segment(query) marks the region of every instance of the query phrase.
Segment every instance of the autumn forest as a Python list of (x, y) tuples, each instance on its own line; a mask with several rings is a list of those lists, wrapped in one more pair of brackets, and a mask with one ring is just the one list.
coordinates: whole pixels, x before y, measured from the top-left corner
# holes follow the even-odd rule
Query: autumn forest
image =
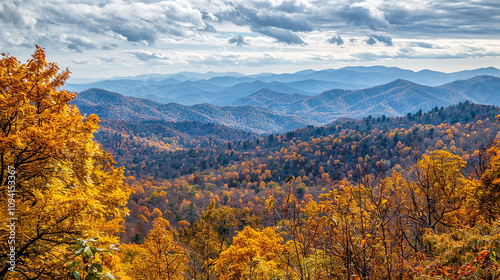
[(466, 101), (447, 107), (438, 107), (397, 117), (369, 116), (359, 119), (341, 118), (323, 126), (308, 126), (282, 133), (260, 134), (202, 121), (120, 120), (83, 113), (72, 101), (78, 94), (61, 89), (71, 73), (47, 61), (43, 48), (37, 47), (31, 59), (25, 63), (3, 53), (0, 62), (0, 219), (0, 279), (120, 279), (124, 280), (181, 279), (350, 279), (500, 279), (500, 161), (500, 108)]

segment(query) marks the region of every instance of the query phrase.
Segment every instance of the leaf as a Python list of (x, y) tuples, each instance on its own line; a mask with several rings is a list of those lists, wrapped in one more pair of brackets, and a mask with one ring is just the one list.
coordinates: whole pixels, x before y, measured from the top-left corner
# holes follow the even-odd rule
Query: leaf
[(66, 264), (66, 268), (69, 270), (73, 270), (76, 266), (76, 262), (72, 261), (74, 262), (70, 262)]
[(90, 247), (88, 246), (86, 246), (84, 250), (84, 251), (88, 257), (91, 257), (92, 255), (92, 251)]
[(81, 280), (80, 275), (77, 271), (73, 271), (73, 275), (74, 279)]
[(108, 272), (107, 272), (105, 276), (107, 278), (113, 280), (115, 279), (113, 275)]
[(79, 255), (83, 252), (84, 252), (84, 248), (80, 248), (82, 249), (77, 250), (74, 254), (75, 257)]
[(92, 280), (96, 279), (96, 278), (95, 274), (90, 274), (86, 276), (85, 279), (86, 280)]
[(271, 195), (269, 200), (268, 207), (269, 210), (272, 210), (274, 206), (274, 200), (272, 195)]
[(91, 265), (95, 268), (96, 268), (99, 273), (100, 273), (104, 272), (102, 270), (102, 266), (100, 264), (96, 263)]

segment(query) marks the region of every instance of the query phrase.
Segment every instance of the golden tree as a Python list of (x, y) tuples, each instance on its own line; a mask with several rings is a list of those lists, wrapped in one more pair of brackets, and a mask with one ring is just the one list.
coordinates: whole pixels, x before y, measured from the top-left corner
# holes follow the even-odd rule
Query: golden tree
[(414, 240), (413, 246), (417, 247), (422, 245), (421, 237), (427, 229), (440, 233), (454, 227), (464, 222), (457, 218), (468, 197), (472, 192), (474, 187), (470, 181), (466, 179), (462, 173), (462, 169), (466, 163), (459, 157), (448, 152), (440, 150), (436, 150), (427, 155), (423, 155), (423, 158), (417, 162), (409, 172), (403, 176), (395, 172), (393, 176), (397, 182), (398, 188), (398, 196), (401, 200), (402, 204), (402, 215), (408, 218), (408, 223), (411, 224), (414, 230), (413, 237), (409, 238)]
[(215, 265), (217, 270), (220, 275), (220, 279), (274, 279), (281, 276), (279, 265), (279, 256), (283, 249), (283, 238), (271, 228), (266, 228), (261, 231), (252, 229), (248, 226), (233, 238), (233, 243), (228, 249), (221, 253), (220, 257)]
[(154, 227), (149, 233), (143, 245), (125, 245), (124, 252), (125, 257), (130, 256), (127, 261), (127, 257), (124, 261), (131, 263), (127, 270), (129, 275), (134, 279), (155, 280), (162, 280), (166, 279), (170, 280), (181, 279), (185, 279), (181, 272), (184, 270), (185, 263), (188, 263), (187, 252), (179, 243), (175, 242), (172, 232), (168, 230), (170, 226), (169, 222), (161, 217), (154, 221)]
[[(102, 245), (118, 242), (116, 234), (121, 228), (120, 224), (127, 211), (124, 207), (130, 193), (130, 188), (122, 183), (123, 170), (115, 167), (111, 156), (102, 150), (93, 139), (93, 133), (97, 130), (99, 119), (94, 114), (84, 118), (75, 106), (68, 104), (76, 95), (60, 89), (69, 75), (69, 71), (60, 72), (57, 65), (46, 61), (44, 50), (38, 46), (31, 59), (23, 64), (14, 57), (4, 55), (0, 62), (0, 177), (1, 203), (2, 207), (0, 219), (15, 218), (15, 245), (4, 242), (12, 232), (3, 222), (0, 228), (1, 249), (0, 279), (57, 279), (65, 277), (64, 263), (72, 253), (66, 248), (80, 238), (98, 237)], [(15, 254), (15, 272), (10, 271), (5, 259), (13, 246)], [(11, 201), (12, 211), (5, 211)]]

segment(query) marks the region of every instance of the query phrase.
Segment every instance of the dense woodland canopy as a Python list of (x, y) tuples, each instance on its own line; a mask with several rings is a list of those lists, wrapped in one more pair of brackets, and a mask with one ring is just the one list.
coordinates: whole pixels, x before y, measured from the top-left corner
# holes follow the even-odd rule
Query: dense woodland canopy
[[(132, 121), (103, 120), (98, 128), (98, 116), (83, 117), (75, 106), (67, 105), (76, 95), (60, 89), (70, 73), (46, 62), (43, 49), (37, 48), (31, 60), (23, 64), (13, 57), (4, 56), (0, 63), (0, 148), (2, 208), (7, 208), (10, 166), (15, 168), (16, 208), (16, 273), (7, 270), (9, 228), (3, 222), (0, 228), (0, 279), (359, 279), (499, 279), (500, 271), (497, 255), (500, 251), (500, 143), (496, 142), (499, 126), (500, 108), (467, 102), (399, 117), (369, 116), (363, 119), (341, 119), (322, 127), (307, 127), (282, 134), (258, 135), (218, 125), (200, 122)], [(2, 210), (0, 218), (5, 222), (8, 213)]]

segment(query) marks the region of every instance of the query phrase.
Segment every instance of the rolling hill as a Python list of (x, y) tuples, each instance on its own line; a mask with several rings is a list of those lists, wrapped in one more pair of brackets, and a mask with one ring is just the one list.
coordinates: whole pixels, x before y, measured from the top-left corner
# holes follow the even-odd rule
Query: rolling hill
[(182, 105), (175, 103), (162, 104), (148, 99), (124, 96), (120, 94), (100, 89), (89, 89), (78, 94), (78, 96), (71, 102), (78, 107), (83, 114), (96, 114), (103, 119), (111, 119), (131, 121), (146, 120), (189, 121), (195, 121), (208, 122), (259, 133), (268, 133), (286, 131), (302, 127), (310, 124), (310, 123), (298, 117), (284, 115), (252, 106), (224, 106), (220, 107), (208, 104), (200, 104), (189, 106)]

